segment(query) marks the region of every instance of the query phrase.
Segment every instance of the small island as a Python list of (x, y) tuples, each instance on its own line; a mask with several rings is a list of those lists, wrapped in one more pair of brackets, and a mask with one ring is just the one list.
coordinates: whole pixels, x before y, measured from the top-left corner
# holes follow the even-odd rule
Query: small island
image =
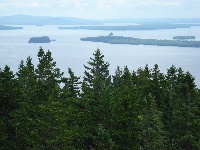
[(172, 38), (175, 39), (184, 40), (191, 39), (195, 39), (195, 36), (176, 36)]
[(23, 27), (18, 27), (6, 26), (0, 25), (0, 30), (12, 30), (23, 29)]
[(101, 42), (105, 43), (116, 44), (122, 44), (139, 45), (148, 45), (165, 46), (169, 46), (186, 47), (200, 47), (200, 41), (192, 41), (174, 40), (167, 40), (149, 39), (142, 39), (130, 37), (116, 36), (99, 36), (97, 37), (90, 37), (82, 38), (79, 40), (84, 41)]
[(27, 42), (30, 43), (50, 43), (51, 41), (49, 37), (47, 36), (44, 36), (40, 37), (35, 37), (29, 38), (31, 39)]

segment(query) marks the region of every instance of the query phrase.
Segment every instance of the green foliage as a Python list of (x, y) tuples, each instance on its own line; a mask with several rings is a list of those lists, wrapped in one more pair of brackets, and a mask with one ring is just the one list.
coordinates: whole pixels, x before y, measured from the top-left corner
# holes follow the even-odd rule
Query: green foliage
[(63, 77), (62, 82), (65, 84), (62, 90), (62, 96), (65, 97), (76, 97), (80, 95), (80, 88), (79, 90), (81, 82), (79, 82), (80, 77), (76, 77), (72, 71), (72, 69), (70, 68), (68, 68), (68, 72), (70, 77), (68, 78), (64, 78)]
[(12, 123), (13, 117), (9, 114), (13, 111), (16, 110), (19, 106), (17, 102), (17, 98), (19, 95), (18, 85), (17, 81), (14, 77), (13, 73), (8, 66), (5, 66), (4, 70), (0, 71), (0, 127), (1, 125), (0, 132), (1, 132), (0, 137), (0, 145), (2, 148), (3, 149), (12, 149), (14, 148), (15, 140), (15, 128)]
[(153, 69), (149, 69), (148, 65), (135, 71), (130, 72), (127, 66), (122, 69), (117, 68), (115, 74), (111, 77), (109, 73), (109, 63), (104, 61), (104, 55), (97, 49), (85, 68), (83, 82), (79, 82), (80, 78), (75, 75), (72, 69), (68, 68), (69, 77), (63, 77), (63, 74), (53, 61), (50, 50), (46, 52), (40, 47), (38, 54), (39, 63), (35, 68), (30, 57), (27, 58), (26, 62), (22, 61), (19, 66), (19, 70), (15, 76), (7, 65), (2, 71), (0, 68), (0, 149), (19, 149), (23, 150), (30, 149), (94, 149), (122, 149), (126, 150), (131, 149), (149, 149), (196, 150), (200, 149), (200, 114), (199, 110), (200, 102), (200, 90), (196, 88), (194, 77), (189, 72), (185, 72), (180, 68), (173, 66), (168, 69), (166, 75), (160, 72), (158, 65), (155, 65)]
[(137, 121), (139, 128), (139, 134), (140, 148), (143, 149), (163, 149), (164, 147), (164, 137), (163, 124), (161, 120), (162, 114), (158, 109), (156, 106), (155, 100), (153, 99), (152, 95), (148, 95), (150, 96), (145, 97), (143, 101), (140, 102), (143, 104), (140, 104), (141, 109), (140, 110), (140, 114), (138, 117), (138, 123)]
[[(87, 117), (87, 118), (84, 123), (85, 128), (87, 128), (86, 132), (87, 136), (86, 143), (87, 143), (87, 147), (91, 149), (109, 149), (112, 144), (112, 140), (110, 138), (109, 132), (107, 131), (109, 127), (109, 125), (108, 121), (110, 116), (109, 113), (109, 108), (104, 106), (109, 106), (109, 96), (108, 94), (109, 88), (111, 84), (111, 78), (109, 74), (109, 69), (108, 71), (109, 64), (103, 60), (104, 56), (104, 54), (103, 56), (98, 48), (93, 55), (95, 57), (90, 59), (88, 63), (89, 66), (84, 65), (85, 69), (82, 86), (82, 92), (81, 96), (85, 103), (84, 102), (85, 107), (85, 111), (84, 112)], [(100, 136), (106, 136), (106, 138), (102, 137)], [(98, 132), (102, 131), (101, 134)]]
[(88, 91), (92, 91), (93, 97), (91, 98), (97, 99), (102, 96), (100, 95), (103, 94), (104, 89), (110, 84), (110, 77), (108, 67), (109, 67), (109, 63), (104, 61), (103, 58), (104, 58), (104, 54), (103, 56), (98, 48), (93, 55), (94, 55), (94, 58), (90, 58), (90, 60), (88, 63), (89, 66), (84, 65), (85, 69), (86, 69), (84, 73), (85, 74), (82, 87), (83, 93), (85, 93)]

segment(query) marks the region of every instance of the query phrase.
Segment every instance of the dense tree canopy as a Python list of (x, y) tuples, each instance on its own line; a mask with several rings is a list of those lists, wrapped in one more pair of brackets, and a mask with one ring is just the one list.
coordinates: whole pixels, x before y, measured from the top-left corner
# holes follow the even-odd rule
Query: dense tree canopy
[(68, 68), (68, 77), (64, 77), (63, 73), (57, 68), (50, 51), (45, 52), (40, 46), (38, 54), (39, 62), (37, 66), (33, 66), (31, 57), (27, 58), (26, 62), (21, 61), (18, 72), (14, 74), (7, 65), (0, 72), (0, 149), (23, 149), (80, 149), (115, 149), (124, 150), (129, 149), (158, 150), (162, 149), (183, 150), (196, 150), (200, 149), (200, 90), (196, 87), (194, 78), (189, 72), (185, 72), (180, 68), (173, 66), (168, 69), (166, 74), (161, 73), (157, 64), (151, 70), (147, 65), (143, 68), (139, 68), (135, 71), (130, 71), (127, 66), (123, 68), (118, 67), (114, 75), (111, 76), (109, 72), (109, 63), (104, 61), (104, 56), (98, 48), (85, 66), (83, 81), (75, 75), (71, 68)]

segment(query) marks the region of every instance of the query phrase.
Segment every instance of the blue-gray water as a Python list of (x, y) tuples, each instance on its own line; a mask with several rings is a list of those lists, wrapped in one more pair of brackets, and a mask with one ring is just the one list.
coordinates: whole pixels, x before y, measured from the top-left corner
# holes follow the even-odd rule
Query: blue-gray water
[[(175, 36), (196, 36), (196, 40), (200, 40), (200, 27), (195, 27), (183, 29), (161, 30), (139, 31), (101, 31), (79, 30), (60, 30), (55, 26), (23, 26), (24, 30), (7, 30), (9, 31), (0, 30), (0, 68), (4, 68), (5, 65), (10, 66), (13, 71), (16, 72), (21, 60), (25, 60), (30, 55), (33, 59), (34, 64), (37, 64), (37, 53), (40, 46), (42, 46), (45, 51), (49, 49), (52, 53), (54, 59), (57, 63), (57, 65), (64, 73), (70, 66), (77, 76), (83, 76), (84, 69), (83, 64), (87, 64), (94, 51), (99, 48), (104, 55), (106, 61), (110, 62), (110, 73), (113, 74), (118, 65), (122, 68), (127, 65), (130, 71), (135, 70), (140, 67), (144, 67), (148, 63), (150, 68), (153, 68), (154, 64), (158, 64), (161, 72), (166, 73), (166, 70), (173, 65), (180, 67), (185, 71), (189, 71), (195, 78), (196, 83), (200, 88), (200, 71), (199, 67), (200, 61), (200, 48), (192, 48), (170, 47), (149, 46), (137, 45), (139, 46), (131, 45), (119, 45), (102, 43), (84, 42), (79, 39), (83, 37), (107, 35), (112, 32), (116, 35), (123, 36), (127, 36), (139, 38), (162, 39), (171, 39)], [(48, 36), (52, 39), (56, 39), (56, 41), (48, 44), (29, 44), (28, 41), (30, 38), (37, 36)], [(66, 77), (67, 73), (65, 73)]]

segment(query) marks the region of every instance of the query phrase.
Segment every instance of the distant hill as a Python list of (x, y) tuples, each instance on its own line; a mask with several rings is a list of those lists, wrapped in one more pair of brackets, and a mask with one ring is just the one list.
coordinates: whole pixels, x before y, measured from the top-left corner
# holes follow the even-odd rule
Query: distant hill
[(100, 21), (93, 20), (87, 19), (76, 18), (70, 17), (57, 17), (39, 16), (21, 15), (15, 15), (13, 16), (6, 16), (0, 17), (0, 24), (3, 25), (97, 25), (101, 24)]
[(140, 24), (152, 24), (167, 23), (192, 24), (196, 23), (200, 24), (200, 18), (143, 18), (139, 19), (129, 18), (113, 19), (97, 20), (77, 18), (69, 17), (59, 17), (41, 16), (21, 15), (15, 15), (11, 16), (6, 16), (0, 17), (0, 25), (101, 25), (107, 23), (122, 23), (133, 24), (131, 23)]

